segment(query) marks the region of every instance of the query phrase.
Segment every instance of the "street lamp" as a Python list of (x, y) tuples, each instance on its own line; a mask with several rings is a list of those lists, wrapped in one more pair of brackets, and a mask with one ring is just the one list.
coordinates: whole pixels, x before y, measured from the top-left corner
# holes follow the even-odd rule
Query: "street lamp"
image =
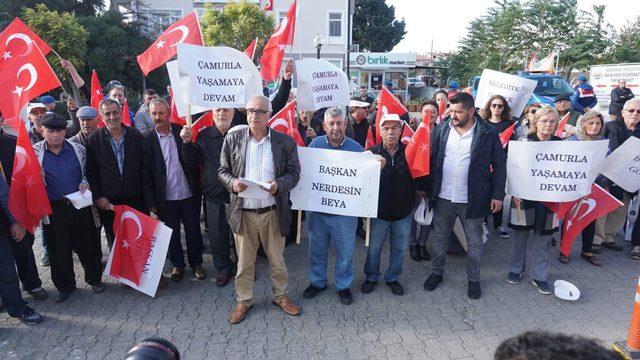
[(325, 42), (325, 38), (321, 35), (319, 33), (314, 37), (313, 42), (313, 43), (317, 50), (317, 59), (320, 59), (320, 54), (321, 48), (324, 44)]

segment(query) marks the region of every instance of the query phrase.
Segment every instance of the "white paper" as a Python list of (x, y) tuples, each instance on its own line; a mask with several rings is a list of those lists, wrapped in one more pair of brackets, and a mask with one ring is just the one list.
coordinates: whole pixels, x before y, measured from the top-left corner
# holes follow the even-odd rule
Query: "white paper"
[[(187, 101), (187, 97), (189, 90), (189, 76), (180, 75), (178, 68), (178, 61), (174, 60), (166, 63), (166, 65), (170, 81), (174, 98), (173, 100), (177, 110), (178, 116), (182, 117), (186, 117), (188, 108)], [(189, 108), (192, 115), (211, 110), (209, 107), (192, 106)]]
[(621, 145), (606, 158), (604, 162), (604, 166), (602, 173), (620, 187), (629, 192), (635, 192), (640, 190), (640, 139), (632, 136)]
[(86, 190), (83, 194), (79, 191), (63, 196), (69, 200), (76, 209), (81, 209), (90, 206), (93, 202), (92, 198), (92, 194), (90, 190)]
[(297, 89), (298, 96), (297, 103), (298, 110), (307, 110), (312, 111), (327, 107), (340, 106), (345, 106), (349, 104), (350, 98), (350, 88), (347, 76), (343, 71), (328, 61), (323, 59), (305, 59), (295, 61), (296, 71), (298, 84)]
[(511, 109), (511, 115), (518, 118), (522, 113), (537, 84), (537, 81), (524, 78), (516, 75), (512, 75), (492, 70), (486, 69), (482, 73), (479, 83), (475, 103), (476, 107), (483, 109), (490, 97), (494, 95), (502, 95), (507, 101)]
[(269, 193), (261, 187), (269, 188), (272, 186), (267, 183), (254, 181), (249, 179), (244, 178), (240, 178), (240, 182), (248, 186), (246, 189), (238, 194), (239, 197), (246, 198), (258, 199), (263, 200), (268, 198)]
[(162, 275), (170, 241), (173, 230), (162, 223), (160, 223), (156, 228), (152, 239), (150, 255), (142, 274), (139, 286), (129, 280), (113, 276), (111, 273), (111, 264), (114, 251), (111, 250), (105, 269), (106, 274), (135, 289), (152, 297), (155, 297), (160, 278)]
[(301, 176), (297, 185), (291, 192), (292, 209), (299, 209), (339, 215), (377, 218), (380, 174), (380, 163), (377, 159), (378, 156), (367, 153), (362, 153), (313, 148), (299, 147), (298, 151), (301, 167)]

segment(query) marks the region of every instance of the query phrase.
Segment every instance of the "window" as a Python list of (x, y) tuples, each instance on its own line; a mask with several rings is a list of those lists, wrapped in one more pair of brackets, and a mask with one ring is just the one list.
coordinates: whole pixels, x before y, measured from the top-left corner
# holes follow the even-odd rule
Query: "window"
[(173, 23), (179, 20), (183, 17), (182, 10), (160, 9), (155, 9), (142, 12), (141, 11), (140, 18), (144, 24), (142, 30), (145, 33), (152, 35), (159, 35), (168, 27)]
[(330, 12), (328, 15), (328, 21), (329, 37), (342, 37), (342, 13), (338, 12)]
[(276, 20), (276, 24), (274, 25), (278, 26), (282, 20), (282, 19), (286, 17), (287, 13), (287, 11), (279, 11), (275, 20)]

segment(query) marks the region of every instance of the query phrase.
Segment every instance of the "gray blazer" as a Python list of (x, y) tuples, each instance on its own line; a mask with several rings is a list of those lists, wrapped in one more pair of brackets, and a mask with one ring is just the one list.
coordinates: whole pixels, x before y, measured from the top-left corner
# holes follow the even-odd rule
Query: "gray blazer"
[[(282, 236), (288, 236), (291, 218), (291, 210), (289, 202), (289, 193), (298, 183), (300, 176), (300, 165), (297, 152), (297, 145), (292, 138), (279, 132), (270, 130), (270, 140), (274, 163), (274, 171), (278, 188), (276, 195), (277, 215), (278, 213), (280, 231)], [(227, 220), (233, 232), (238, 233), (240, 228), (243, 205), (243, 198), (238, 197), (237, 193), (233, 192), (232, 184), (235, 179), (245, 176), (245, 167), (246, 145), (249, 140), (248, 129), (231, 133), (225, 137), (222, 149), (218, 174), (219, 182), (230, 192), (230, 201), (227, 213)]]

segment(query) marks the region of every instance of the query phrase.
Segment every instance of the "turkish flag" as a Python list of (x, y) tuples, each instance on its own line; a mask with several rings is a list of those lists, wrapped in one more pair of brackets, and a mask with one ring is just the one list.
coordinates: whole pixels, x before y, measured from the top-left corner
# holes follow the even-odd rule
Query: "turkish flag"
[(568, 113), (562, 118), (558, 124), (555, 135), (561, 138), (564, 131), (564, 130), (570, 116), (570, 112), (566, 112)]
[(171, 111), (170, 118), (170, 122), (179, 125), (183, 126), (186, 125), (186, 121), (184, 117), (179, 117), (175, 103), (173, 97), (171, 97), (170, 109)]
[(44, 56), (37, 47), (33, 47), (29, 53), (8, 63), (5, 69), (0, 72), (0, 89), (4, 90), (3, 94), (0, 98), (0, 110), (7, 123), (17, 130), (19, 123), (18, 117), (20, 109), (32, 99), (50, 90), (61, 86), (62, 85)]
[(244, 51), (245, 54), (253, 61), (255, 53), (257, 42), (258, 38), (255, 38)]
[(209, 111), (200, 117), (193, 123), (191, 128), (192, 132), (192, 142), (196, 142), (198, 136), (200, 131), (204, 130), (206, 128), (214, 126), (213, 116), (213, 112)]
[(573, 242), (577, 236), (585, 227), (598, 218), (605, 215), (623, 205), (622, 203), (602, 188), (596, 184), (592, 184), (591, 194), (577, 201), (566, 214), (566, 218), (562, 227), (562, 234), (560, 250), (565, 256), (569, 256)]
[(33, 234), (40, 222), (42, 218), (52, 213), (42, 174), (42, 170), (28, 136), (25, 126), (21, 122), (18, 127), (18, 135), (14, 159), (11, 183), (9, 194), (9, 209), (14, 218), (28, 231)]
[(142, 273), (149, 258), (153, 236), (156, 229), (160, 222), (126, 205), (114, 205), (115, 216), (113, 226), (115, 238), (112, 250), (111, 276), (126, 279), (134, 283), (139, 286)]
[(546, 207), (555, 214), (558, 219), (563, 220), (568, 210), (572, 208), (578, 201), (579, 200), (574, 200), (576, 201), (566, 202), (555, 203), (549, 202), (542, 202), (545, 207)]
[(132, 125), (131, 118), (130, 114), (127, 100), (125, 98), (124, 103), (124, 104), (122, 107), (122, 123), (127, 126), (131, 126)]
[(369, 125), (367, 132), (367, 136), (365, 142), (365, 150), (366, 150), (375, 146), (375, 143), (371, 128)]
[(403, 128), (400, 140), (402, 144), (407, 145), (411, 142), (412, 137), (414, 136), (414, 132), (412, 128), (407, 124), (409, 123), (404, 122), (403, 124)]
[(514, 132), (516, 124), (518, 123), (514, 122), (513, 124), (506, 129), (501, 133), (500, 134), (500, 140), (503, 147), (505, 149), (508, 144), (508, 143)]
[(288, 135), (293, 138), (296, 143), (300, 146), (304, 147), (305, 145), (304, 141), (299, 133), (295, 116), (296, 110), (296, 102), (292, 101), (270, 119), (267, 124), (269, 127), (277, 131)]
[[(90, 94), (90, 106), (94, 108), (99, 111), (99, 105), (101, 101), (102, 101), (104, 97), (97, 73), (94, 69), (92, 72), (90, 88), (91, 93)], [(101, 116), (98, 114), (97, 118), (98, 120), (98, 127), (103, 127), (104, 125), (101, 120)]]
[(266, 0), (265, 4), (263, 8), (264, 11), (272, 11), (273, 9), (273, 0)]
[(410, 142), (406, 145), (405, 154), (406, 160), (413, 178), (416, 178), (428, 175), (430, 171), (430, 136), (428, 123), (430, 122), (427, 114), (418, 127)]
[[(376, 128), (375, 142), (376, 144), (380, 143), (382, 139), (379, 132), (380, 124), (381, 119), (383, 114), (396, 114), (402, 116), (408, 113), (407, 109), (404, 106), (386, 87), (382, 87), (380, 94), (380, 100), (375, 120), (375, 130)], [(406, 137), (405, 136), (405, 129), (403, 129), (403, 133), (402, 138)]]
[(203, 42), (199, 24), (195, 10), (180, 20), (174, 23), (167, 28), (146, 51), (136, 57), (140, 67), (145, 76), (150, 72), (162, 65), (177, 54), (177, 43), (183, 43), (203, 46)]
[(294, 0), (286, 15), (282, 20), (266, 44), (260, 59), (260, 70), (263, 80), (269, 82), (277, 79), (279, 75), (284, 55), (286, 45), (292, 45), (295, 29), (296, 14), (297, 0)]
[(444, 118), (444, 114), (447, 108), (447, 105), (446, 100), (443, 100), (438, 103), (438, 117), (436, 120), (436, 124), (440, 124)]
[(39, 48), (43, 55), (47, 55), (51, 51), (51, 47), (45, 42), (23, 22), (19, 18), (15, 18), (0, 34), (0, 71), (4, 69), (11, 61), (24, 56), (31, 52), (34, 44)]

